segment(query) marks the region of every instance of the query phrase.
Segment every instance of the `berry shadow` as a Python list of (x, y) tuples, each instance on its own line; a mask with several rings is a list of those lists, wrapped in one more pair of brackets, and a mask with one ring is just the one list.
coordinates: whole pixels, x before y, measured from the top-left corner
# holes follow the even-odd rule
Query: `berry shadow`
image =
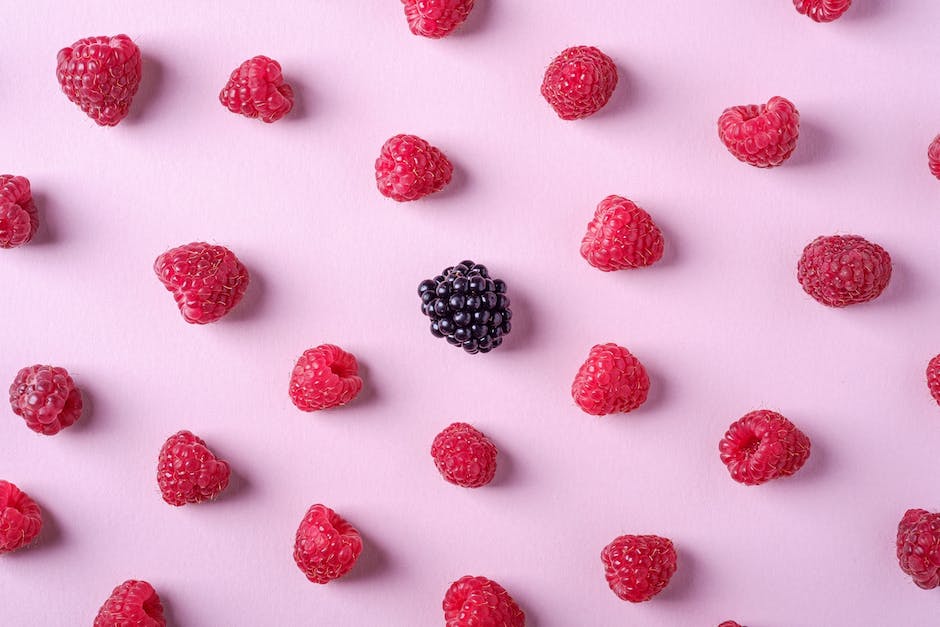
[(80, 417), (72, 426), (67, 429), (68, 432), (81, 433), (91, 430), (97, 422), (97, 412), (100, 408), (97, 407), (96, 395), (84, 380), (80, 380), (75, 383), (80, 392), (82, 399), (82, 411)]
[(312, 91), (309, 84), (298, 76), (291, 74), (284, 74), (284, 79), (286, 83), (290, 85), (293, 91), (294, 100), (292, 108), (290, 112), (283, 120), (285, 122), (300, 122), (306, 120), (311, 116), (312, 104), (313, 98), (311, 97)]
[(666, 269), (678, 264), (681, 252), (681, 248), (677, 243), (677, 239), (674, 234), (675, 233), (668, 222), (663, 222), (659, 216), (653, 216), (654, 221), (663, 234), (664, 242), (663, 256), (659, 260), (647, 269), (652, 270), (659, 268)]
[(379, 546), (371, 541), (363, 531), (358, 527), (363, 543), (363, 549), (354, 566), (347, 576), (339, 581), (357, 582), (378, 577), (390, 570), (390, 561), (385, 551)]
[(173, 603), (168, 599), (172, 599), (172, 595), (166, 594), (164, 590), (155, 586), (154, 586), (160, 599), (161, 604), (163, 608), (163, 612), (165, 623), (168, 627), (174, 627), (181, 624), (176, 619), (173, 609)]
[(810, 455), (804, 466), (793, 475), (789, 477), (784, 477), (779, 480), (794, 485), (800, 483), (813, 482), (817, 481), (828, 472), (831, 462), (825, 443), (821, 444), (819, 438), (808, 432), (811, 441)]
[(654, 600), (668, 603), (686, 601), (693, 594), (694, 581), (697, 575), (698, 567), (698, 562), (694, 554), (683, 545), (676, 547), (677, 559), (677, 568), (668, 585)]
[(619, 116), (626, 111), (635, 108), (642, 94), (638, 86), (638, 82), (631, 72), (622, 65), (616, 57), (612, 57), (617, 68), (618, 80), (617, 85), (607, 104), (596, 113), (587, 119), (593, 118), (601, 120)]
[(267, 283), (263, 273), (259, 271), (255, 265), (242, 260), (249, 272), (249, 284), (242, 299), (226, 318), (226, 319), (238, 322), (245, 322), (261, 316), (265, 306)]
[[(219, 495), (218, 501), (222, 501), (239, 500), (250, 494), (253, 488), (251, 483), (247, 478), (238, 468), (236, 464), (230, 462), (230, 471), (229, 484), (226, 489)], [(220, 459), (227, 459), (225, 456), (220, 454)]]
[(532, 344), (538, 335), (537, 317), (534, 313), (531, 301), (529, 300), (525, 291), (517, 289), (515, 283), (511, 283), (507, 293), (510, 299), (509, 309), (512, 313), (511, 323), (513, 328), (510, 333), (506, 335), (503, 344), (493, 352), (510, 352), (523, 349)]
[(463, 24), (456, 29), (450, 36), (455, 37), (459, 37), (472, 36), (480, 32), (485, 30), (487, 26), (493, 22), (494, 1), (490, 0), (476, 0), (474, 7)]
[(164, 65), (157, 59), (148, 55), (142, 55), (142, 68), (141, 81), (137, 92), (134, 97), (126, 122), (133, 124), (143, 121), (151, 114), (160, 91), (165, 81), (166, 73)]
[(907, 304), (916, 299), (923, 290), (918, 287), (920, 281), (905, 262), (892, 257), (892, 274), (888, 286), (878, 298), (858, 306), (876, 307), (880, 304), (889, 305), (896, 305)]
[(376, 403), (380, 396), (379, 391), (371, 374), (372, 369), (357, 356), (357, 361), (359, 369), (358, 376), (362, 379), (363, 385), (359, 395), (349, 405), (366, 407)]
[(816, 165), (831, 160), (835, 152), (836, 143), (832, 134), (812, 119), (801, 115), (800, 124), (800, 132), (797, 145), (792, 155), (783, 167), (789, 166), (797, 166)]
[(876, 17), (888, 8), (889, 4), (888, 0), (855, 0), (847, 12), (836, 21), (859, 21)]
[(468, 171), (460, 161), (454, 159), (447, 155), (453, 166), (453, 170), (452, 179), (446, 187), (437, 193), (422, 199), (426, 201), (443, 200), (460, 195), (470, 188), (472, 182), (472, 178)]
[(55, 216), (58, 211), (51, 196), (41, 192), (37, 193), (33, 192), (32, 196), (37, 209), (39, 220), (39, 226), (37, 232), (27, 246), (44, 246), (54, 244), (58, 241), (57, 234), (54, 224), (54, 220), (50, 220), (50, 215)]
[(647, 361), (641, 359), (650, 380), (650, 387), (647, 398), (643, 405), (629, 413), (631, 417), (635, 414), (643, 415), (649, 413), (657, 411), (667, 402), (670, 390), (668, 380), (659, 374), (663, 371), (655, 364), (650, 365)]
[(495, 488), (502, 488), (519, 483), (519, 470), (516, 461), (511, 453), (507, 453), (499, 442), (494, 440), (496, 446), (498, 451), (497, 458), (497, 469), (493, 480), (490, 485)]

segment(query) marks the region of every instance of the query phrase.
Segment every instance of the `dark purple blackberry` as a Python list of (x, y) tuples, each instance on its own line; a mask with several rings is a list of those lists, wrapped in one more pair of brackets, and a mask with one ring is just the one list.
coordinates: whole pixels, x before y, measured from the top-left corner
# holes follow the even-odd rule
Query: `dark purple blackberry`
[(448, 267), (438, 276), (421, 282), (418, 287), (422, 313), (431, 319), (431, 335), (444, 338), (452, 345), (459, 346), (471, 354), (486, 353), (500, 345), (511, 329), (511, 318), (510, 301), (506, 293), (506, 284), (502, 280), (490, 278), (487, 268), (466, 259), (455, 266)]

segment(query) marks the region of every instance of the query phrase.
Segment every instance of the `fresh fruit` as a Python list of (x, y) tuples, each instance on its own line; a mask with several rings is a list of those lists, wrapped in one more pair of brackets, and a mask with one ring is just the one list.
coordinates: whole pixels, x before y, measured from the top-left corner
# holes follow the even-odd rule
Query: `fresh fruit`
[(730, 426), (719, 444), (720, 457), (734, 480), (747, 485), (759, 485), (773, 479), (793, 475), (804, 465), (810, 454), (811, 443), (808, 437), (791, 422), (779, 413), (763, 409), (748, 413)]
[(940, 179), (940, 135), (937, 135), (931, 143), (928, 149), (928, 164), (930, 171), (936, 178)]
[(294, 99), (292, 87), (284, 81), (280, 63), (261, 54), (245, 61), (232, 72), (228, 81), (221, 91), (219, 97), (220, 102), (233, 113), (237, 113), (249, 118), (257, 118), (266, 123), (271, 123), (281, 119), (292, 110)]
[(35, 365), (20, 369), (9, 389), (11, 407), (14, 413), (23, 418), (30, 429), (44, 435), (53, 435), (75, 423), (81, 415), (83, 404), (82, 396), (71, 377), (65, 368), (43, 365)]
[(612, 194), (600, 202), (582, 240), (580, 251), (582, 256), (592, 266), (606, 272), (651, 265), (663, 256), (664, 240), (661, 231), (647, 212), (628, 199)]
[(0, 480), (0, 554), (11, 552), (30, 544), (37, 538), (42, 526), (42, 518), (39, 506), (25, 493), (20, 490), (16, 485), (4, 480)]
[(562, 120), (571, 120), (584, 118), (594, 114), (608, 103), (618, 83), (618, 76), (616, 66), (611, 58), (595, 47), (587, 46), (574, 46), (566, 49), (552, 60), (545, 72), (541, 88), (542, 95)]
[(666, 587), (677, 568), (677, 554), (671, 540), (655, 535), (623, 535), (616, 538), (602, 550), (601, 559), (604, 565), (607, 582), (611, 589), (620, 599), (635, 603), (648, 601), (658, 594)]
[(722, 142), (737, 159), (756, 167), (766, 168), (779, 166), (788, 159), (796, 148), (799, 132), (799, 113), (790, 101), (781, 97), (772, 97), (767, 104), (736, 106), (725, 109), (718, 121), (718, 133)]
[(835, 20), (842, 16), (851, 6), (852, 0), (793, 0), (794, 6), (799, 13), (806, 15), (816, 22), (830, 22)]
[(880, 295), (888, 285), (892, 272), (891, 256), (880, 246), (855, 235), (818, 237), (806, 246), (799, 261), (797, 277), (804, 290), (817, 301), (824, 305), (832, 307), (843, 307), (872, 300)]
[(31, 195), (30, 184), (26, 177), (9, 175), (0, 175), (0, 249), (13, 248), (28, 243), (37, 231), (39, 224), (37, 209)]
[(474, 0), (402, 0), (407, 21), (410, 29), (413, 34), (436, 39), (444, 37), (448, 35), (464, 22), (474, 6)]
[(724, 621), (717, 627), (745, 627), (734, 621)]
[(326, 584), (347, 574), (354, 565), (362, 550), (362, 540), (358, 531), (331, 509), (321, 504), (316, 504), (309, 508), (297, 531), (294, 549), (294, 558), (298, 566), (310, 581), (319, 584)]
[(595, 345), (590, 351), (588, 357), (579, 369), (572, 385), (572, 395), (577, 405), (588, 414), (600, 416), (615, 413), (626, 413), (638, 408), (646, 401), (651, 382), (642, 363), (625, 348), (613, 343)]
[(219, 320), (238, 304), (246, 291), (249, 281), (249, 274), (246, 268), (230, 250), (224, 247), (201, 242), (196, 242), (172, 249), (158, 256), (154, 264), (154, 270), (166, 289), (172, 293), (184, 319), (191, 324), (206, 324)]
[(464, 487), (473, 488), (480, 487), (491, 482), (495, 475), (498, 451), (494, 444), (481, 432), (467, 423), (455, 422), (439, 433), (432, 443), (431, 454), (440, 473), (448, 482)]
[(94, 627), (165, 627), (164, 610), (158, 595), (152, 586), (147, 581), (129, 580), (116, 587), (100, 609), (94, 623)]
[(375, 174), (377, 186), (381, 194), (398, 202), (413, 201), (440, 191), (451, 181), (453, 170), (452, 164), (440, 150), (418, 136), (405, 134), (398, 134), (385, 142), (375, 163)]
[(902, 571), (912, 577), (915, 584), (923, 589), (932, 589), (940, 586), (940, 513), (931, 513), (922, 509), (908, 509), (898, 526), (896, 546), (899, 564)]
[(295, 365), (290, 378), (289, 395), (295, 406), (303, 411), (310, 412), (344, 405), (354, 399), (362, 389), (362, 381), (358, 374), (359, 367), (355, 356), (334, 345), (324, 344), (304, 352)]
[(190, 503), (199, 503), (214, 499), (229, 485), (230, 469), (228, 463), (217, 458), (208, 448), (204, 441), (187, 430), (182, 430), (167, 439), (159, 452), (157, 471), (157, 480), (164, 500), (171, 505), (180, 506)]
[(454, 266), (447, 267), (438, 275), (419, 284), (418, 291), (421, 301), (421, 312), (431, 319), (430, 331), (436, 337), (445, 338), (448, 343), (461, 347), (469, 354), (486, 353), (501, 345), (504, 337), (511, 331), (511, 319), (510, 300), (506, 293), (507, 287), (505, 281), (490, 278), (488, 270), (484, 265), (465, 260)]
[(446, 627), (525, 627), (525, 614), (505, 589), (498, 583), (485, 577), (468, 575), (461, 578), (451, 584), (444, 596), (443, 607)]
[(940, 354), (938, 354), (928, 362), (926, 373), (928, 388), (932, 396), (937, 403), (940, 404)]
[(132, 100), (138, 89), (142, 73), (141, 53), (136, 44), (126, 35), (121, 34), (113, 37), (103, 36), (84, 38), (59, 51), (57, 58), (57, 78), (62, 90), (71, 102), (77, 105), (100, 126), (114, 126), (127, 116)]

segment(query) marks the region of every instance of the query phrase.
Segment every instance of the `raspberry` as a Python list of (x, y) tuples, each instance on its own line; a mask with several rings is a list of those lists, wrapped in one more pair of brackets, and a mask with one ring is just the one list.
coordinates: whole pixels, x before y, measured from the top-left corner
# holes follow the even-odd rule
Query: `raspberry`
[(431, 319), (430, 331), (436, 337), (445, 338), (448, 343), (461, 347), (469, 354), (487, 353), (501, 345), (504, 337), (511, 331), (511, 319), (510, 300), (506, 293), (507, 287), (505, 281), (490, 278), (488, 270), (484, 265), (465, 260), (456, 265), (445, 268), (441, 274), (420, 283), (418, 287), (422, 313)]
[(940, 179), (940, 135), (937, 135), (931, 143), (928, 149), (928, 163), (930, 171), (936, 178)]
[(449, 482), (463, 487), (476, 488), (490, 483), (495, 475), (498, 451), (494, 444), (481, 432), (467, 423), (455, 422), (439, 433), (432, 443), (431, 454), (440, 473)]
[(0, 480), (0, 554), (11, 552), (28, 545), (36, 539), (42, 527), (42, 520), (40, 508), (28, 495), (20, 490), (16, 485), (4, 480)]
[(174, 248), (162, 254), (155, 260), (154, 270), (166, 289), (172, 293), (184, 319), (191, 324), (207, 324), (220, 319), (238, 304), (246, 291), (249, 281), (249, 274), (246, 268), (231, 251), (224, 247), (198, 242)]
[(358, 364), (355, 356), (334, 345), (324, 344), (306, 351), (298, 360), (292, 372), (289, 388), (289, 395), (295, 406), (303, 411), (310, 412), (344, 405), (354, 399), (361, 391), (362, 381), (358, 374)]
[(580, 251), (583, 258), (592, 266), (606, 272), (651, 265), (662, 257), (664, 245), (663, 235), (648, 213), (628, 199), (612, 194), (600, 202), (597, 207), (592, 221), (588, 224), (586, 233), (582, 241)]
[(799, 113), (791, 102), (781, 97), (773, 97), (764, 105), (749, 105), (730, 107), (723, 112), (718, 121), (718, 133), (722, 142), (737, 159), (756, 167), (766, 168), (779, 166), (790, 157), (796, 147), (799, 134)]
[(745, 627), (743, 626), (742, 626), (738, 623), (734, 621), (724, 621), (717, 627)]
[(100, 609), (94, 621), (94, 627), (166, 627), (164, 611), (159, 597), (153, 587), (147, 581), (129, 580), (116, 587)]
[(128, 36), (122, 34), (114, 37), (102, 36), (85, 38), (59, 51), (57, 58), (57, 78), (62, 90), (71, 102), (77, 105), (100, 126), (114, 126), (127, 116), (133, 98), (137, 91), (141, 78), (142, 67), (140, 50)]
[(447, 36), (465, 21), (474, 6), (474, 0), (402, 0), (409, 27), (413, 34), (435, 39)]
[(500, 584), (485, 577), (468, 575), (461, 578), (451, 584), (445, 594), (442, 605), (445, 619), (445, 627), (525, 627), (525, 614), (510, 595)]
[(416, 135), (398, 134), (385, 142), (375, 163), (377, 187), (381, 194), (398, 202), (413, 201), (442, 190), (452, 179), (453, 165), (441, 151)]
[(229, 80), (220, 92), (219, 101), (232, 112), (251, 118), (260, 118), (262, 122), (269, 123), (275, 122), (289, 113), (293, 106), (294, 96), (292, 87), (284, 81), (280, 63), (261, 54), (245, 61), (231, 73)]
[(11, 407), (15, 414), (23, 418), (29, 428), (38, 433), (46, 435), (53, 435), (75, 423), (81, 415), (83, 404), (81, 393), (65, 368), (43, 365), (35, 365), (20, 369), (9, 389)]
[(594, 114), (606, 105), (618, 84), (617, 68), (612, 59), (595, 47), (585, 46), (569, 47), (554, 58), (546, 70), (540, 92), (562, 120), (571, 120), (584, 118)]
[(891, 278), (892, 268), (890, 255), (880, 246), (855, 235), (819, 237), (806, 246), (799, 261), (797, 277), (805, 292), (824, 305), (832, 307), (843, 307), (872, 300), (880, 295), (887, 286)]
[(228, 463), (217, 458), (208, 448), (204, 441), (189, 431), (182, 430), (167, 439), (159, 452), (157, 471), (157, 480), (164, 500), (171, 505), (180, 506), (190, 503), (199, 503), (214, 499), (229, 485), (230, 469)]
[(4, 249), (13, 248), (28, 243), (37, 231), (39, 225), (38, 214), (35, 204), (32, 199), (29, 181), (24, 176), (0, 175), (0, 248)]
[(816, 22), (830, 22), (839, 18), (850, 8), (852, 0), (793, 0), (794, 6), (799, 13), (806, 15)]
[(615, 413), (625, 413), (636, 409), (646, 401), (650, 385), (647, 373), (641, 362), (626, 349), (613, 343), (595, 345), (590, 351), (589, 356), (579, 369), (572, 386), (572, 395), (577, 405), (588, 414), (600, 416)]
[(932, 396), (937, 403), (940, 404), (940, 354), (938, 354), (928, 362), (926, 373), (928, 388)]
[(928, 512), (922, 509), (908, 509), (898, 526), (898, 531), (896, 545), (899, 564), (902, 571), (911, 576), (915, 584), (923, 589), (932, 589), (940, 585), (940, 514)]
[(677, 553), (670, 539), (654, 535), (623, 535), (616, 538), (601, 551), (601, 559), (605, 568), (605, 574), (609, 587), (620, 599), (635, 603), (648, 601), (658, 594), (666, 587), (677, 568)]
[(321, 504), (316, 504), (309, 508), (297, 531), (294, 550), (294, 558), (298, 566), (312, 583), (326, 584), (347, 574), (354, 565), (362, 550), (362, 540), (358, 531), (331, 509)]
[(791, 422), (779, 413), (767, 410), (757, 410), (747, 414), (731, 425), (719, 444), (720, 457), (734, 480), (747, 485), (759, 485), (773, 479), (793, 475), (803, 466), (810, 454), (810, 439)]

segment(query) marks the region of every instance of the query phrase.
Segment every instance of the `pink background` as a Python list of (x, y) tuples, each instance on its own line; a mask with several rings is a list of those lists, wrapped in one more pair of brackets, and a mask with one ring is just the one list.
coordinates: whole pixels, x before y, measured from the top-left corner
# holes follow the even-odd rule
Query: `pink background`
[[(85, 392), (88, 410), (79, 425), (53, 438), (36, 436), (6, 409), (0, 425), (0, 475), (33, 494), (48, 516), (41, 544), (0, 559), (0, 624), (87, 626), (113, 586), (132, 576), (155, 584), (175, 625), (438, 625), (447, 584), (464, 574), (486, 574), (506, 586), (538, 627), (633, 625), (656, 627), (709, 626), (731, 617), (751, 627), (936, 625), (940, 594), (918, 590), (898, 568), (894, 553), (895, 526), (906, 507), (940, 508), (935, 457), (940, 444), (940, 410), (926, 392), (923, 370), (940, 347), (939, 184), (926, 170), (926, 147), (940, 127), (935, 79), (940, 4), (933, 0), (860, 0), (842, 20), (823, 26), (795, 13), (790, 0), (632, 1), (482, 0), (460, 33), (437, 42), (410, 35), (398, 1), (70, 2), (8, 2), (0, 64), (3, 170), (30, 177), (44, 222), (36, 243), (0, 254), (3, 324), (0, 382), (35, 361), (66, 366)], [(516, 327), (501, 350), (472, 358), (431, 337), (418, 309), (417, 283), (467, 256), (484, 263), (509, 283)], [(129, 119), (114, 129), (99, 129), (60, 93), (54, 74), (56, 50), (84, 35), (130, 34), (144, 51), (144, 80)], [(224, 321), (204, 328), (186, 325), (150, 268), (166, 248), (199, 239), (226, 244), (249, 266), (253, 279), (244, 303)], [(846, 310), (828, 310), (805, 296), (795, 278), (796, 260), (808, 240), (836, 232), (861, 234), (887, 247), (896, 262), (892, 284), (878, 301)], [(756, 488), (735, 484), (717, 457), (717, 442), (730, 422), (759, 406), (781, 410), (812, 438), (813, 456), (797, 477)], [(604, 275), (578, 256), (579, 240), (598, 200), (616, 192), (650, 210), (668, 238), (666, 258), (650, 269)], [(725, 106), (763, 101), (776, 94), (793, 99), (803, 116), (799, 148), (786, 166), (765, 172), (737, 163), (718, 142), (714, 123)], [(654, 382), (649, 403), (630, 415), (593, 419), (572, 404), (569, 383), (592, 343), (621, 342), (645, 362)], [(574, 44), (596, 44), (616, 60), (622, 81), (608, 107), (591, 119), (565, 124), (538, 95), (542, 71), (554, 54)], [(164, 438), (183, 427), (196, 432), (233, 465), (237, 484), (214, 504), (173, 509), (160, 501), (154, 462)], [(377, 194), (372, 164), (383, 141), (397, 132), (416, 132), (444, 150), (456, 165), (455, 181), (443, 194), (401, 206)], [(681, 555), (671, 587), (649, 604), (619, 602), (604, 581), (598, 552), (621, 532), (671, 536)], [(306, 508), (317, 501), (331, 505), (361, 530), (367, 547), (350, 577), (324, 587), (308, 583), (291, 560), (293, 534)], [(293, 362), (304, 349), (327, 341), (340, 344), (360, 357), (367, 387), (359, 401), (338, 411), (304, 414), (292, 407), (285, 390)], [(300, 96), (296, 111), (282, 123), (264, 125), (227, 113), (216, 96), (234, 66), (259, 52), (278, 59)], [(430, 440), (443, 426), (457, 419), (475, 423), (500, 446), (500, 470), (493, 486), (470, 492), (443, 482), (429, 457)]]

